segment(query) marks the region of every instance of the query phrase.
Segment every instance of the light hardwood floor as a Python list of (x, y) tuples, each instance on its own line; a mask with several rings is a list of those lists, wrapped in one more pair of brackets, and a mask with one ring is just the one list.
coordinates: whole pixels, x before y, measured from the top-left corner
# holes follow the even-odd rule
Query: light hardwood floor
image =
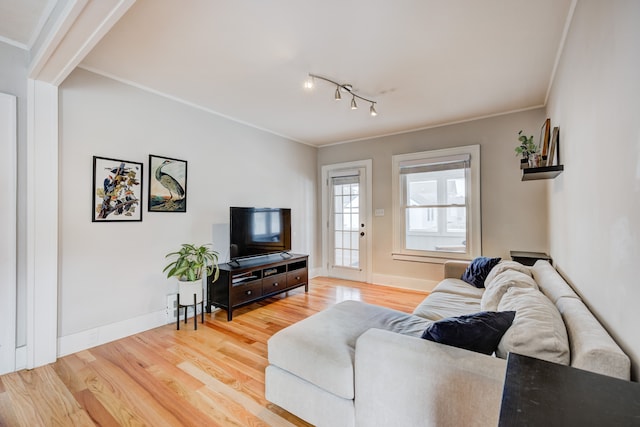
[(236, 310), (232, 322), (227, 322), (224, 310), (205, 317), (205, 323), (194, 332), (192, 319), (178, 331), (171, 324), (64, 357), (52, 364), (32, 370), (26, 370), (0, 376), (0, 426), (294, 426), (308, 426), (305, 422), (264, 399), (264, 372), (267, 365), (267, 340), (271, 335), (287, 326), (343, 300), (359, 300), (409, 312), (425, 297), (427, 293), (325, 278), (314, 278), (307, 294), (303, 288)]

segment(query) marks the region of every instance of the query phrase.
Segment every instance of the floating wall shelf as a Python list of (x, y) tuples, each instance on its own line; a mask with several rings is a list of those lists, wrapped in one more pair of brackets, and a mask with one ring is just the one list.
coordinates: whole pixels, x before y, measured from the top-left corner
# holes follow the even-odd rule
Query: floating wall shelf
[(564, 165), (557, 165), (553, 166), (550, 166), (522, 169), (522, 181), (535, 180), (549, 179), (553, 179), (557, 177), (564, 169)]

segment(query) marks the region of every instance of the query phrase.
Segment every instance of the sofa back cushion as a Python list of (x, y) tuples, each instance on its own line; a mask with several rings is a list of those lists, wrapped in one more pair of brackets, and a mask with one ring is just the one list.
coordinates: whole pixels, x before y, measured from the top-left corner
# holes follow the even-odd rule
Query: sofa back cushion
[(546, 296), (536, 289), (528, 288), (511, 287), (503, 296), (498, 307), (499, 311), (516, 311), (516, 315), (512, 325), (503, 336), (496, 351), (498, 357), (505, 358), (510, 351), (516, 353), (566, 365), (570, 364), (570, 356), (569, 343), (565, 326), (561, 316), (557, 308)]
[(556, 303), (559, 298), (566, 297), (580, 298), (576, 293), (549, 262), (544, 260), (538, 260), (531, 269), (534, 278), (539, 285), (541, 290), (552, 302)]
[(518, 262), (510, 260), (503, 260), (493, 267), (485, 279), (485, 288), (486, 284), (494, 280), (496, 276), (504, 272), (509, 270), (518, 271), (531, 277), (532, 277), (532, 273), (530, 267), (524, 265)]
[(563, 297), (558, 300), (556, 304), (564, 320), (570, 341), (571, 353), (571, 366), (581, 369), (626, 380), (630, 379), (630, 359), (620, 348), (579, 298)]
[(496, 311), (503, 296), (510, 288), (527, 288), (538, 289), (538, 286), (532, 277), (517, 270), (505, 270), (494, 277), (491, 281), (487, 281), (485, 291), (481, 299), (481, 309), (487, 311)]

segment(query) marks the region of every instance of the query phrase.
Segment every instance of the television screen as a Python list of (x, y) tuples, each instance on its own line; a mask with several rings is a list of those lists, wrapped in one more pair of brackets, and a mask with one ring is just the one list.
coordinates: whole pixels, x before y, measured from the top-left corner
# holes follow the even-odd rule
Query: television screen
[(286, 208), (230, 207), (230, 258), (234, 259), (291, 251), (291, 210)]

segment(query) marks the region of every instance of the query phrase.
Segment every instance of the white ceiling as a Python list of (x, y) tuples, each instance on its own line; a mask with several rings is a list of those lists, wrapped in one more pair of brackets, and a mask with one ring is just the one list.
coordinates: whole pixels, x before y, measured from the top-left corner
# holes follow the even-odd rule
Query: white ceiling
[(27, 50), (30, 49), (56, 3), (56, 0), (0, 0), (0, 40), (11, 45)]
[[(311, 145), (321, 145), (398, 133), (541, 106), (545, 101), (573, 0), (334, 0), (316, 1), (282, 0), (260, 1), (238, 0), (138, 0), (83, 61), (80, 67), (171, 97), (246, 124)], [(376, 101), (377, 117), (369, 116), (369, 104), (359, 101), (359, 110), (349, 110), (350, 98), (334, 101), (335, 86), (318, 80), (314, 91), (305, 91), (302, 86), (308, 73), (323, 75), (338, 82), (352, 84), (356, 93)], [(7, 14), (0, 18), (0, 35), (22, 43), (31, 37), (28, 29), (14, 22), (9, 25)], [(19, 9), (46, 10), (46, 0), (0, 0), (0, 12), (6, 12), (5, 3)]]

